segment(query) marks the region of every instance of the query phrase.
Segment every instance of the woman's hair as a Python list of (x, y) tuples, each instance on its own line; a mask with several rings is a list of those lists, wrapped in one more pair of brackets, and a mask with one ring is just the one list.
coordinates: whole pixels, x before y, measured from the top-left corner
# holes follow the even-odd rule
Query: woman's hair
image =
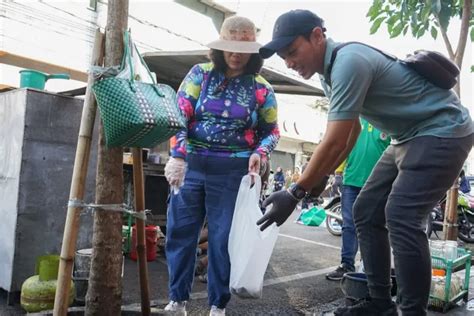
[[(228, 67), (225, 61), (223, 51), (214, 49), (211, 49), (209, 53), (209, 58), (213, 63), (215, 69), (221, 72), (225, 73)], [(255, 74), (259, 73), (263, 65), (263, 60), (257, 52), (251, 55), (251, 56), (244, 70), (244, 74)]]

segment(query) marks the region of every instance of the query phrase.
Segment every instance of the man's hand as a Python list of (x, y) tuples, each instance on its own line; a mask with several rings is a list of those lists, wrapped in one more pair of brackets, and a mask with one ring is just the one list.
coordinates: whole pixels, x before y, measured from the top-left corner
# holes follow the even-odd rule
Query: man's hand
[(329, 176), (325, 176), (322, 181), (317, 185), (313, 187), (309, 194), (310, 197), (319, 197), (325, 189), (328, 181), (329, 180)]
[(266, 212), (264, 216), (257, 221), (257, 225), (261, 225), (260, 230), (263, 231), (272, 224), (275, 223), (279, 226), (283, 224), (294, 210), (299, 201), (286, 190), (282, 190), (272, 194), (263, 202), (262, 206), (265, 207), (271, 204), (273, 205), (270, 211)]

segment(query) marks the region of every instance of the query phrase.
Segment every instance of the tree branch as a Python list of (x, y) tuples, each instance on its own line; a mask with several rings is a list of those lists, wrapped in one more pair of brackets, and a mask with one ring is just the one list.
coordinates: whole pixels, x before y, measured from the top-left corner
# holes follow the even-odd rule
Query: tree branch
[[(454, 53), (453, 49), (446, 32), (441, 26), (440, 20), (438, 15), (435, 16), (439, 26), (440, 26), (439, 28), (444, 42), (448, 52), (449, 58), (454, 61), (455, 57), (455, 53)], [(467, 0), (470, 1), (472, 0)]]
[(464, 0), (463, 11), (461, 21), (461, 25), (459, 38), (454, 60), (457, 65), (461, 69), (463, 59), (469, 30), (469, 23), (471, 18), (472, 12), (472, 0)]

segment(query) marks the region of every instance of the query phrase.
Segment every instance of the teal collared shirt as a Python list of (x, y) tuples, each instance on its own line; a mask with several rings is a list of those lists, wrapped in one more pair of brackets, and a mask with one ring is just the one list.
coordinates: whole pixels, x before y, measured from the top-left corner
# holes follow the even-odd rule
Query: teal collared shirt
[(454, 91), (438, 88), (419, 75), (414, 71), (401, 63), (390, 59), (376, 51), (366, 46), (358, 44), (351, 44), (338, 51), (337, 56), (333, 64), (330, 85), (325, 80), (332, 52), (339, 43), (327, 38), (327, 45), (324, 60), (324, 75), (320, 75), (322, 86), (330, 102), (328, 117), (329, 121), (353, 119), (360, 115), (377, 128), (387, 133), (392, 139), (392, 143), (400, 143), (419, 136), (434, 136), (446, 138), (460, 138), (473, 133), (473, 125), (468, 110), (462, 106)]

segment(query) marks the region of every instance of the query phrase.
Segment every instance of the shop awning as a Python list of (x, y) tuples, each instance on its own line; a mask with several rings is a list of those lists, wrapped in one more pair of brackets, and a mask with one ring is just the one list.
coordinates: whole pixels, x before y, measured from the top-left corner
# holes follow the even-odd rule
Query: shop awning
[[(207, 57), (208, 50), (199, 50), (197, 51), (169, 51), (149, 52), (143, 54), (144, 59), (151, 71), (156, 73), (158, 82), (166, 83), (177, 89), (182, 80), (193, 65), (209, 61)], [(262, 76), (273, 86), (275, 92), (279, 93), (305, 95), (320, 96), (324, 95), (322, 90), (302, 80), (298, 80), (270, 67), (264, 66), (261, 72)]]

